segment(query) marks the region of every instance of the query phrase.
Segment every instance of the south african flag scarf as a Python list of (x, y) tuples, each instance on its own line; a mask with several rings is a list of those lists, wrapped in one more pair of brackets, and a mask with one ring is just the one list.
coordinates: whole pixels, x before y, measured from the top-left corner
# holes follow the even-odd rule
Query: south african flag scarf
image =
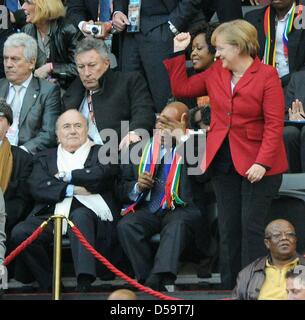
[[(174, 211), (175, 205), (184, 206), (187, 204), (179, 197), (178, 193), (180, 181), (180, 176), (182, 164), (182, 157), (176, 153), (176, 148), (173, 148), (171, 152), (171, 162), (169, 166), (167, 166), (167, 176), (165, 185), (164, 194), (160, 205), (163, 210), (169, 209)], [(157, 138), (153, 137), (146, 145), (142, 154), (138, 170), (139, 177), (143, 172), (149, 172), (153, 176), (155, 176), (156, 170), (156, 165), (159, 158), (160, 160), (160, 145)], [(126, 208), (121, 210), (121, 215), (125, 215), (131, 212), (135, 212), (136, 205), (148, 194), (144, 192), (140, 194), (135, 202)]]

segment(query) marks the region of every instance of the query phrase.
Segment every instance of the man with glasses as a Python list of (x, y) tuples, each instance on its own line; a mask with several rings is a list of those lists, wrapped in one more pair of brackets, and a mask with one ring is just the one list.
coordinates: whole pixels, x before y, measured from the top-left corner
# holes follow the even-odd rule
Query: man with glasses
[(265, 245), (269, 252), (267, 256), (260, 258), (256, 260), (241, 271), (237, 279), (237, 283), (232, 295), (235, 299), (246, 300), (287, 300), (286, 281), (286, 273), (298, 266), (305, 266), (305, 261), (304, 257), (297, 254), (296, 249), (297, 240), (294, 227), (287, 220), (277, 219), (268, 224), (265, 230)]

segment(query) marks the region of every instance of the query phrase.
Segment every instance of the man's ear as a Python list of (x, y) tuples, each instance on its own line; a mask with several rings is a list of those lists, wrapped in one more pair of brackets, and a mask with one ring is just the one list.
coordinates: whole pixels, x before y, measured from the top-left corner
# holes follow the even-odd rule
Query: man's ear
[(36, 59), (32, 59), (30, 62), (30, 66), (31, 70), (35, 70), (36, 63)]
[(106, 64), (108, 68), (110, 65), (110, 59), (104, 59), (105, 66)]
[(183, 113), (181, 116), (181, 117), (180, 121), (183, 126), (183, 127), (185, 130), (188, 126), (188, 115), (187, 113)]
[(264, 242), (267, 249), (270, 250), (269, 240), (268, 239), (264, 239)]

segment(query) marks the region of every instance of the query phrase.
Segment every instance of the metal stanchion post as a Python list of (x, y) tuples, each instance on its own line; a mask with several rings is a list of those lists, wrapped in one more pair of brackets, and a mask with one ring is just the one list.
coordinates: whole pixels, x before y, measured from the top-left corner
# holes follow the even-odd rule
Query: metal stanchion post
[(53, 217), (54, 221), (54, 232), (53, 265), (53, 284), (52, 299), (55, 300), (60, 300), (61, 292), (61, 261), (62, 239), (62, 222), (64, 217), (59, 215)]

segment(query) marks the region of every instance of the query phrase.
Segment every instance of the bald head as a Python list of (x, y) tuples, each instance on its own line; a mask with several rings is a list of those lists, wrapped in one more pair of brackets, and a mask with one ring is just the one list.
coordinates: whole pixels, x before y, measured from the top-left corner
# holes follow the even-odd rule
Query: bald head
[[(185, 104), (181, 102), (176, 101), (170, 103), (165, 107), (161, 113), (161, 115), (163, 115), (171, 119), (178, 120), (176, 121), (181, 121), (182, 115), (183, 117), (184, 113), (186, 118), (188, 115), (188, 108)], [(184, 120), (188, 120), (187, 118)]]
[(288, 263), (293, 260), (296, 256), (296, 245), (297, 241), (294, 227), (291, 223), (285, 220), (281, 219), (277, 219), (268, 224), (265, 230), (265, 240), (264, 240), (266, 247), (270, 253), (274, 264), (278, 263), (280, 264), (284, 264)]
[(66, 151), (70, 152), (74, 152), (78, 149), (87, 141), (88, 137), (88, 131), (87, 122), (83, 115), (79, 111), (72, 109), (63, 113), (58, 119), (56, 123), (56, 132), (58, 141)]
[(282, 219), (278, 219), (269, 223), (265, 229), (265, 237), (267, 237), (271, 234), (277, 231), (284, 229), (288, 229), (292, 232), (295, 232), (295, 228), (294, 227), (289, 221)]
[(136, 295), (133, 291), (126, 289), (119, 289), (113, 292), (112, 292), (108, 298), (108, 300), (137, 300), (137, 296)]

